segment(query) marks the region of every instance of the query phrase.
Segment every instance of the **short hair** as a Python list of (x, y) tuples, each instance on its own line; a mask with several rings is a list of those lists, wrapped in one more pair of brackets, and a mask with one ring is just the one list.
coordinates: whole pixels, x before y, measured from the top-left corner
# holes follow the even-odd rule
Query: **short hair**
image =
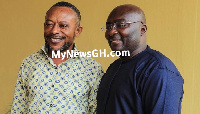
[(62, 2), (58, 2), (52, 6), (49, 10), (54, 7), (58, 6), (59, 7), (68, 7), (72, 9), (74, 12), (75, 10), (76, 15), (77, 13), (78, 21), (78, 25), (79, 25), (81, 20), (81, 16), (80, 12), (77, 8), (77, 7), (70, 3), (69, 2), (61, 1)]

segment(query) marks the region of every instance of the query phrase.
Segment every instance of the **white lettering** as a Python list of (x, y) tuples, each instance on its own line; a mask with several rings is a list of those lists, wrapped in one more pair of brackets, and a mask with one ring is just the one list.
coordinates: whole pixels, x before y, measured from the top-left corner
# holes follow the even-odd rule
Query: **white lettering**
[(55, 55), (55, 51), (53, 49), (52, 54), (52, 58), (60, 58), (60, 51), (59, 49)]
[(94, 57), (98, 57), (98, 53), (96, 53), (94, 52), (99, 50), (96, 49), (92, 51), (92, 56)]
[(87, 57), (91, 57), (91, 51), (88, 51), (87, 53)]
[(122, 56), (130, 56), (130, 51), (122, 51), (121, 57)]
[(80, 57), (86, 57), (87, 53), (85, 52), (79, 52)]
[(104, 57), (106, 57), (106, 50), (105, 48), (103, 52), (101, 52), (101, 48), (100, 51), (100, 56), (101, 58), (103, 53)]
[(66, 52), (62, 53), (61, 51), (62, 60), (65, 58)]
[(75, 55), (72, 57), (78, 57), (79, 54), (80, 53), (75, 51), (73, 54)]
[(106, 53), (106, 49), (101, 50), (100, 48), (100, 50), (94, 49), (93, 51), (81, 52), (76, 51), (72, 50), (71, 51), (67, 50), (67, 51), (62, 53), (62, 52), (59, 51), (61, 50), (55, 51), (53, 49), (52, 54), (52, 58), (61, 58), (61, 56), (63, 61), (66, 56), (68, 58), (73, 57), (79, 57), (77, 56), (84, 57), (110, 57), (110, 56), (112, 57), (119, 56), (117, 57), (122, 56), (130, 56), (130, 52), (128, 51), (111, 51), (110, 54), (108, 54)]
[(71, 50), (71, 53), (68, 49), (67, 51), (67, 58), (72, 57), (73, 57), (73, 50)]
[(113, 58), (114, 57), (116, 56), (112, 54), (116, 51), (111, 51), (110, 54)]
[(119, 57), (121, 54), (121, 52), (120, 51), (116, 51), (115, 54), (115, 55)]

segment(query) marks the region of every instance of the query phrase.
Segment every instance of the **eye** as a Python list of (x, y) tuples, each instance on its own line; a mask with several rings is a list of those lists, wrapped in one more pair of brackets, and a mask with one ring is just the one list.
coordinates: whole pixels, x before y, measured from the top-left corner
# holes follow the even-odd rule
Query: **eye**
[(127, 24), (125, 23), (116, 23), (116, 27), (118, 28), (122, 28), (126, 27)]
[(45, 23), (45, 26), (50, 28), (51, 26), (51, 28), (55, 25), (52, 23)]
[(66, 24), (61, 24), (58, 26), (62, 29), (67, 29), (69, 26)]
[(106, 30), (111, 30), (113, 25), (111, 24), (106, 24)]

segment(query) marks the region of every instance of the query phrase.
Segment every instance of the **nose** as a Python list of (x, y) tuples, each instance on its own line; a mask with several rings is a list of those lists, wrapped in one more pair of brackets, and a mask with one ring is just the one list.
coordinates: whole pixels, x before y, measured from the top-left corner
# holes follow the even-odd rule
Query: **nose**
[(117, 28), (116, 30), (116, 25), (113, 25), (110, 30), (107, 31), (107, 32), (109, 36), (113, 36), (113, 35), (118, 33)]
[(108, 29), (105, 33), (105, 36), (107, 40), (109, 40), (117, 34), (119, 32), (115, 29), (111, 29), (111, 30), (108, 31)]
[(57, 24), (55, 25), (54, 25), (51, 31), (53, 34), (56, 34), (60, 32), (60, 28)]

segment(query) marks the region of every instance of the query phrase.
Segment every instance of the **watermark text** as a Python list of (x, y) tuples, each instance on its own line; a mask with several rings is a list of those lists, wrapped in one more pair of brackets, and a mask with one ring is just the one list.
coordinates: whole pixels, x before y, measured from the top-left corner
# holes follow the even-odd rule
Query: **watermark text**
[(62, 58), (62, 61), (66, 56), (67, 58), (72, 57), (80, 57), (78, 56), (83, 57), (113, 57), (118, 56), (116, 57), (125, 56), (130, 56), (130, 52), (128, 51), (112, 51), (109, 53), (106, 52), (106, 49), (100, 50), (102, 49), (96, 50), (98, 49), (93, 49), (95, 50), (85, 52), (81, 52), (72, 50), (71, 51), (67, 50), (66, 52), (54, 51), (52, 51), (52, 58)]

